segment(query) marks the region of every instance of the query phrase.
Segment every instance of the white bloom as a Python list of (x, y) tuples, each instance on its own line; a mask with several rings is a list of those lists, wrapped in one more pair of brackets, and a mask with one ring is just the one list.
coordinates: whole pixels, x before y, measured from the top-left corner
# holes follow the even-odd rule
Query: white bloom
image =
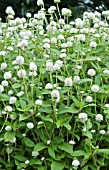
[(80, 163), (78, 160), (73, 160), (72, 163), (72, 165), (77, 167), (78, 165), (79, 167)]
[(8, 93), (9, 96), (13, 94), (15, 92), (13, 90), (9, 90)]
[(93, 128), (91, 131), (91, 133), (95, 133), (96, 132)]
[(43, 124), (43, 123), (44, 122), (40, 121), (37, 123), (38, 125)]
[(80, 121), (83, 123), (86, 121), (87, 121), (88, 117), (87, 119), (87, 114), (85, 113), (80, 113), (79, 116)]
[(80, 80), (80, 77), (78, 76), (74, 76), (74, 80), (73, 78), (74, 82), (76, 82)]
[(69, 141), (69, 143), (70, 144), (74, 145), (76, 143), (74, 142), (76, 141), (73, 140)]
[(35, 104), (41, 106), (42, 104), (42, 100), (39, 99), (35, 101)]
[(65, 84), (65, 86), (71, 87), (73, 84), (72, 78), (70, 77), (68, 78), (67, 78), (64, 80)]
[(16, 64), (23, 65), (24, 63), (24, 57), (20, 56), (17, 56), (16, 59)]
[(29, 164), (29, 162), (31, 161), (27, 160), (26, 159), (25, 164)]
[(43, 0), (38, 0), (37, 3), (38, 6), (43, 6), (44, 4)]
[(35, 157), (39, 155), (39, 152), (37, 151), (32, 151), (32, 156)]
[(70, 16), (71, 14), (71, 10), (66, 8), (62, 8), (62, 10), (61, 11), (63, 16)]
[(69, 30), (71, 31), (69, 32), (74, 34), (78, 32), (77, 28), (72, 28)]
[(109, 104), (105, 104), (105, 107), (108, 108), (109, 108)]
[(9, 71), (10, 72), (5, 72), (4, 75), (4, 79), (7, 80), (11, 78), (12, 76), (11, 72)]
[(53, 62), (51, 60), (47, 60), (46, 63), (46, 71), (53, 71)]
[(53, 87), (54, 86), (50, 83), (47, 83), (45, 87), (45, 89), (52, 89)]
[(23, 69), (22, 69), (18, 71), (17, 74), (19, 78), (26, 78), (26, 71)]
[(59, 65), (55, 63), (53, 66), (53, 70), (57, 70), (55, 71), (60, 70), (60, 66)]
[(10, 126), (6, 126), (5, 129), (7, 131), (11, 131), (12, 129), (12, 127)]
[(54, 0), (54, 3), (60, 3), (62, 1), (58, 0)]
[(12, 153), (13, 149), (8, 147), (7, 146), (6, 151), (8, 154)]
[(103, 73), (109, 75), (109, 70), (104, 70)]
[(94, 92), (98, 92), (99, 90), (99, 86), (98, 85), (94, 85), (91, 87), (91, 91)]
[(1, 70), (4, 70), (7, 66), (7, 64), (5, 63), (1, 63)]
[(37, 67), (35, 63), (33, 62), (32, 61), (29, 65), (30, 70), (35, 71), (37, 70)]
[(83, 21), (79, 18), (78, 17), (75, 21), (76, 28), (82, 28), (83, 26)]
[(95, 120), (101, 122), (99, 121), (103, 121), (103, 116), (101, 114), (97, 114), (95, 118)]
[(31, 71), (33, 72), (29, 72), (29, 76), (36, 76), (37, 74), (37, 72), (35, 71)]
[(48, 146), (51, 142), (49, 139), (47, 142), (47, 144)]
[(16, 137), (15, 137), (11, 140), (10, 141), (11, 143), (15, 143), (16, 141)]
[(61, 67), (62, 67), (63, 63), (63, 61), (59, 60), (57, 60), (56, 63), (57, 64)]
[(77, 69), (79, 69), (79, 71), (82, 67), (83, 66), (77, 65)]
[(4, 80), (1, 82), (2, 86), (6, 87), (7, 85), (8, 87), (8, 81)]
[(42, 161), (45, 160), (45, 157), (42, 157), (41, 159)]
[(31, 16), (31, 13), (27, 13), (26, 16), (27, 18), (31, 18), (32, 14)]
[(19, 91), (21, 92), (17, 93), (17, 96), (20, 97), (24, 94), (24, 91)]
[(33, 129), (34, 128), (34, 124), (32, 122), (28, 122), (27, 125), (28, 129)]
[(9, 5), (6, 9), (6, 13), (9, 15), (15, 15), (15, 12), (14, 12), (12, 7), (10, 6)]
[(12, 112), (12, 107), (10, 106), (6, 106), (4, 110), (8, 112)]
[(92, 97), (91, 96), (87, 96), (86, 98), (86, 102), (92, 102)]
[(85, 41), (85, 35), (83, 34), (78, 34), (77, 37), (77, 41)]
[(64, 58), (68, 55), (65, 53), (61, 53), (60, 56), (60, 58)]
[(44, 43), (43, 48), (48, 49), (50, 48), (50, 44), (48, 43)]
[(57, 104), (60, 100), (60, 95), (58, 90), (52, 90), (51, 94), (52, 100), (56, 100)]
[(97, 44), (97, 43), (93, 41), (91, 42), (90, 43), (90, 47), (95, 48), (96, 48)]
[(103, 135), (106, 133), (105, 130), (100, 130), (99, 133)]
[(51, 38), (51, 43), (54, 44), (58, 43), (57, 42), (57, 39), (54, 37)]
[(10, 97), (9, 102), (10, 104), (14, 104), (17, 100), (17, 98), (13, 96), (14, 97)]
[(88, 71), (88, 75), (93, 76), (97, 73), (96, 72), (94, 69), (89, 69)]

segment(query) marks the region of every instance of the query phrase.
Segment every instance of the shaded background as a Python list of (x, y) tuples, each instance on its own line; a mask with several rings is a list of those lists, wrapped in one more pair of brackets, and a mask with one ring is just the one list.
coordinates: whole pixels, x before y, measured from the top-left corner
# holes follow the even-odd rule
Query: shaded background
[[(59, 5), (60, 9), (64, 7), (69, 8), (72, 10), (72, 19), (79, 17), (82, 17), (83, 12), (86, 11), (95, 11), (102, 12), (104, 10), (108, 10), (109, 8), (109, 0), (61, 0), (61, 3)], [(0, 17), (4, 19), (2, 20), (5, 21), (6, 15), (5, 10), (7, 6), (12, 6), (16, 14), (16, 17), (23, 17), (25, 16), (27, 12), (31, 12), (33, 14), (37, 12), (39, 8), (37, 5), (37, 0), (0, 0)], [(52, 5), (54, 5), (54, 0), (44, 0), (45, 6), (46, 9), (50, 7)]]

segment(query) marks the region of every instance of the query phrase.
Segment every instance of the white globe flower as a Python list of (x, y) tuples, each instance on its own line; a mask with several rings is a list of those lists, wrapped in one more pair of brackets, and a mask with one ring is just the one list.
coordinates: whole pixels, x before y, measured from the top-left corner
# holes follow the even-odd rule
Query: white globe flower
[(50, 83), (47, 83), (45, 87), (45, 89), (52, 89), (53, 87), (54, 86)]
[(72, 165), (77, 167), (78, 165), (79, 167), (80, 163), (78, 160), (73, 160), (72, 163)]
[(70, 144), (74, 145), (76, 143), (74, 142), (76, 141), (73, 140), (69, 141), (69, 143)]
[(103, 105), (107, 108), (109, 108), (109, 104), (107, 104)]
[(15, 143), (16, 141), (16, 137), (15, 137), (11, 140), (10, 141), (11, 143)]
[(25, 91), (19, 91), (21, 92), (17, 93), (18, 98), (19, 97), (23, 96), (24, 92)]
[(23, 65), (24, 63), (24, 57), (20, 56), (17, 56), (16, 59), (16, 64)]
[(35, 157), (39, 155), (39, 152), (37, 151), (32, 151), (32, 156)]
[(44, 4), (43, 0), (38, 0), (37, 3), (38, 6), (43, 6)]
[(92, 97), (91, 96), (87, 96), (86, 98), (86, 102), (90, 102), (88, 103), (92, 102)]
[(104, 70), (103, 73), (109, 75), (109, 70)]
[(54, 3), (60, 3), (62, 1), (58, 0), (54, 0)]
[(100, 130), (99, 133), (103, 135), (107, 132), (104, 130)]
[(32, 61), (29, 65), (30, 70), (35, 71), (37, 70), (37, 67), (35, 63), (33, 62)]
[(8, 112), (12, 112), (12, 107), (10, 106), (6, 106), (4, 110)]
[(65, 86), (71, 87), (73, 84), (72, 78), (68, 77), (70, 78), (66, 78), (64, 82), (65, 82)]
[(23, 69), (22, 69), (18, 71), (17, 74), (19, 78), (26, 78), (26, 71)]
[(27, 160), (26, 159), (25, 164), (29, 164), (29, 162), (31, 161)]
[(39, 99), (35, 101), (35, 104), (39, 106), (42, 106), (42, 100)]
[(31, 13), (27, 13), (26, 16), (27, 18), (31, 18), (32, 14), (31, 16)]
[(88, 75), (93, 76), (97, 73), (96, 72), (94, 69), (89, 69), (88, 71)]
[(1, 63), (1, 70), (4, 70), (7, 66), (7, 64), (5, 63)]
[(90, 47), (95, 48), (97, 47), (97, 43), (93, 41), (91, 42), (90, 43)]
[(9, 102), (10, 104), (14, 104), (17, 100), (17, 98), (13, 96), (14, 97), (10, 97)]
[(4, 80), (1, 82), (2, 86), (6, 87), (7, 85), (8, 87), (8, 81)]
[(12, 76), (11, 72), (9, 71), (10, 72), (5, 72), (4, 75), (4, 79), (7, 80), (11, 78)]
[(47, 142), (47, 144), (48, 146), (51, 142), (49, 139)]
[(60, 70), (60, 66), (59, 65), (55, 63), (53, 66), (53, 70), (57, 70), (56, 71)]
[(52, 90), (51, 94), (52, 100), (56, 100), (57, 104), (60, 100), (60, 95), (58, 90)]
[(87, 121), (88, 118), (86, 113), (80, 113), (79, 116), (80, 121), (83, 123), (86, 121)]
[(74, 80), (73, 78), (74, 82), (76, 82), (80, 80), (80, 77), (78, 76), (74, 76)]
[(10, 96), (15, 92), (13, 90), (9, 90), (8, 93), (9, 97)]
[(94, 85), (91, 87), (91, 91), (96, 93), (97, 92), (99, 91), (99, 86), (98, 85)]
[(53, 62), (51, 60), (47, 60), (46, 63), (46, 71), (53, 71)]
[(34, 124), (32, 122), (28, 122), (27, 125), (28, 129), (33, 129), (34, 128)]
[(12, 127), (10, 126), (6, 126), (5, 129), (7, 131), (11, 131), (12, 129)]
[(95, 120), (101, 122), (99, 121), (103, 121), (103, 116), (101, 114), (97, 114), (95, 118)]
[(48, 43), (44, 43), (43, 48), (48, 49), (50, 49), (50, 44)]

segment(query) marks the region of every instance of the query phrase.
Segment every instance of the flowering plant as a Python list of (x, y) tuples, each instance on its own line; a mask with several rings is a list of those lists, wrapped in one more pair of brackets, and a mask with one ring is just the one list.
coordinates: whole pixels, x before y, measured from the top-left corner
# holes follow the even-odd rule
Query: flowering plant
[[(89, 170), (98, 170), (109, 167), (109, 149), (108, 145), (109, 139), (109, 125), (108, 121), (109, 117), (109, 59), (108, 55), (109, 49), (109, 30), (108, 26), (109, 12), (104, 10), (102, 14), (106, 20), (102, 20), (101, 14), (97, 12), (85, 12), (83, 15), (83, 19), (78, 18), (74, 21), (69, 22), (69, 16), (71, 16), (71, 9), (63, 8), (61, 12), (58, 6), (59, 0), (55, 0), (56, 6), (51, 6), (47, 12), (44, 8), (44, 4), (43, 0), (38, 0), (36, 4), (42, 8), (32, 17), (30, 13), (27, 14), (27, 19), (23, 18), (14, 18), (15, 13), (11, 7), (7, 7), (6, 12), (8, 14), (6, 23), (0, 22), (0, 151), (0, 168), (10, 170), (28, 170), (32, 169), (43, 170), (70, 170), (74, 169)], [(56, 9), (57, 10), (59, 15), (57, 15)]]

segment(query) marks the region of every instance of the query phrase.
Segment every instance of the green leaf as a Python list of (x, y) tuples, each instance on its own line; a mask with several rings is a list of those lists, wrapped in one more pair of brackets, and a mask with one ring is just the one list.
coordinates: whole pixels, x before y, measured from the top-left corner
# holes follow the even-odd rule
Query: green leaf
[(38, 159), (31, 159), (30, 161), (30, 165), (37, 164), (38, 165), (42, 165), (42, 162)]
[(96, 76), (95, 79), (95, 84), (99, 86), (100, 86), (101, 82), (101, 75), (100, 74)]
[(51, 165), (51, 170), (63, 170), (65, 166), (66, 165), (62, 162), (53, 161)]
[(42, 120), (47, 121), (53, 123), (53, 120), (49, 117), (42, 117), (41, 116)]
[(34, 147), (34, 145), (35, 145), (33, 141), (31, 141), (28, 137), (27, 139), (25, 136), (24, 141), (26, 145), (26, 146), (30, 147)]
[(10, 141), (15, 137), (16, 133), (17, 132), (7, 131), (4, 136), (4, 140), (7, 142), (8, 141)]
[(87, 127), (86, 129), (90, 129), (92, 128), (92, 124), (90, 120), (89, 118), (86, 124), (86, 128)]
[(78, 100), (75, 96), (72, 96), (72, 98), (74, 102), (78, 107), (81, 107), (85, 104), (79, 101)]
[(5, 94), (1, 94), (0, 98), (2, 98), (0, 100), (3, 101), (8, 101), (10, 97), (9, 96)]
[(78, 80), (78, 84), (80, 84), (92, 81), (92, 79), (86, 78), (84, 79), (82, 79)]
[(24, 162), (28, 159), (20, 154), (20, 155), (17, 154), (16, 156), (12, 156), (19, 161)]
[(98, 148), (97, 153), (109, 155), (109, 149), (99, 149)]
[(66, 77), (61, 76), (57, 76), (57, 77), (60, 81), (64, 82), (65, 78)]
[(81, 150), (76, 150), (78, 151), (74, 151), (72, 155), (76, 157), (81, 156), (83, 156), (87, 153), (85, 151)]
[(19, 117), (19, 121), (22, 121), (27, 119), (31, 116), (30, 115), (23, 113), (25, 114), (20, 114)]
[(72, 145), (66, 142), (63, 143), (62, 142), (59, 146), (58, 144), (58, 148), (68, 153), (73, 153), (73, 150)]
[(54, 159), (55, 159), (55, 152), (53, 148), (51, 147), (49, 147), (48, 150), (49, 155)]
[(47, 148), (47, 144), (46, 146), (45, 144), (41, 142), (42, 143), (37, 143), (34, 148), (34, 151), (40, 151), (46, 148)]
[(20, 102), (22, 110), (23, 109), (27, 108), (26, 107), (26, 101), (25, 101), (21, 99)]
[(67, 122), (63, 122), (63, 125), (69, 130), (71, 130), (71, 127), (68, 121)]
[(22, 86), (22, 84), (16, 83), (11, 86), (15, 89), (18, 88)]

